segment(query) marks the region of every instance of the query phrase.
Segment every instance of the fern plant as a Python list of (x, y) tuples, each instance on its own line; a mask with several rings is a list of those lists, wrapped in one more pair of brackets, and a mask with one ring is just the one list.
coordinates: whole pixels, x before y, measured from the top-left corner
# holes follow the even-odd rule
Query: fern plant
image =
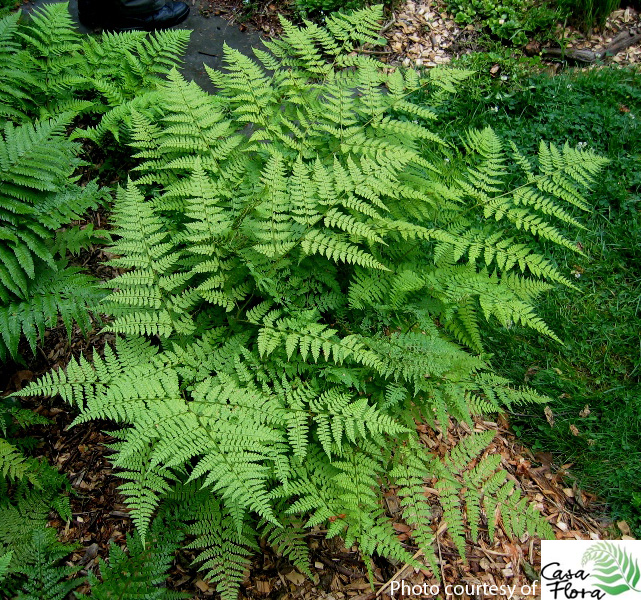
[[(445, 162), (451, 151), (429, 128), (434, 112), (410, 99), (422, 87), (451, 91), (466, 73), (433, 69), (422, 78), (414, 71), (400, 71), (352, 52), (359, 44), (377, 42), (381, 7), (328, 17), (325, 29), (309, 22), (299, 28), (283, 20), (284, 35), (250, 58), (226, 47), (226, 72), (208, 71), (218, 93), (212, 96), (173, 71), (158, 92), (158, 113), (132, 112), (131, 142), (139, 162), (126, 187), (117, 193), (112, 265), (124, 272), (106, 284), (112, 291), (101, 308), (114, 317), (106, 329), (117, 336), (115, 347), (71, 363), (65, 371), (50, 372), (20, 394), (58, 394), (80, 410), (75, 425), (102, 418), (116, 423), (113, 463), (126, 483), (120, 486), (144, 544), (154, 514), (180, 514), (203, 569), (225, 599), (235, 597), (258, 536), (263, 535), (306, 573), (307, 554), (301, 531), (322, 524), (330, 537), (341, 536), (347, 546), (359, 544), (363, 556), (381, 555), (417, 565), (398, 539), (381, 503), (381, 488), (398, 488), (405, 518), (437, 577), (431, 509), (422, 492), (425, 479), (435, 478), (445, 522), (462, 554), (466, 520), (474, 537), (485, 523), (490, 538), (499, 519), (508, 533), (552, 536), (551, 528), (507, 478), (495, 456), (484, 455), (491, 434), (471, 434), (440, 460), (421, 444), (415, 427), (418, 419), (446, 432), (449, 418), (473, 424), (473, 416), (546, 399), (493, 374), (482, 352), (479, 318), (495, 319), (504, 327), (519, 322), (547, 335), (555, 335), (535, 314), (534, 300), (554, 283), (571, 284), (562, 272), (537, 249), (537, 240), (574, 247), (564, 229), (579, 225), (570, 208), (588, 209), (584, 193), (604, 162), (592, 153), (544, 143), (533, 160), (505, 147), (490, 129), (469, 133), (464, 140), (465, 161)], [(520, 180), (508, 179), (508, 166), (520, 169)]]
[[(86, 330), (92, 323), (89, 312), (105, 294), (92, 278), (67, 263), (67, 253), (76, 253), (99, 238), (91, 229), (68, 228), (68, 224), (111, 197), (94, 182), (81, 183), (81, 168), (88, 165), (81, 158), (83, 146), (70, 135), (77, 124), (107, 132), (132, 103), (142, 107), (162, 75), (175, 63), (186, 44), (188, 32), (164, 32), (150, 36), (134, 33), (91, 38), (79, 35), (69, 15), (67, 4), (45, 5), (26, 20), (18, 12), (0, 20), (0, 363), (10, 358), (22, 361), (20, 342), (25, 338), (32, 353), (48, 328), (60, 320), (70, 335), (74, 323)], [(0, 576), (2, 590), (13, 597), (47, 599), (64, 598), (78, 584), (66, 580), (74, 571), (56, 564), (70, 549), (57, 543), (54, 530), (46, 528), (49, 512), (54, 509), (65, 519), (71, 518), (67, 496), (62, 493), (69, 482), (46, 464), (29, 457), (25, 438), (14, 436), (16, 427), (47, 422), (34, 413), (0, 400)]]
[(20, 565), (17, 572), (24, 577), (21, 589), (15, 597), (19, 600), (64, 600), (69, 597), (70, 593), (80, 585), (81, 581), (68, 578), (80, 570), (81, 566), (59, 566), (58, 563), (62, 560), (75, 548), (71, 545), (63, 544), (57, 541), (55, 531), (49, 528), (34, 530), (29, 548), (30, 552), (28, 560)]
[(79, 33), (69, 13), (68, 3), (51, 3), (37, 10), (26, 20), (19, 11), (0, 20), (0, 70), (3, 74), (3, 83), (0, 87), (0, 117), (22, 122), (32, 119), (48, 119), (64, 112), (90, 116), (89, 125), (103, 131), (116, 128), (112, 126), (131, 104), (139, 106), (151, 100), (146, 96), (153, 91), (163, 75), (174, 67), (186, 48), (190, 32), (179, 30), (156, 32), (150, 36), (143, 32), (129, 32), (96, 36), (86, 36)]
[(24, 336), (33, 352), (45, 329), (55, 324), (60, 316), (68, 332), (75, 321), (83, 329), (90, 325), (88, 311), (103, 294), (76, 268), (66, 266), (65, 255), (92, 241), (90, 236), (59, 230), (110, 197), (93, 182), (79, 186), (78, 169), (86, 164), (80, 158), (82, 147), (68, 135), (79, 116), (87, 129), (81, 134), (86, 137), (100, 137), (110, 130), (118, 131), (120, 120), (135, 104), (138, 108), (153, 103), (150, 97), (161, 76), (176, 63), (187, 43), (188, 31), (160, 32), (148, 37), (142, 32), (107, 34), (100, 38), (81, 36), (76, 30), (66, 4), (47, 4), (25, 22), (17, 12), (0, 20), (0, 70), (3, 79), (0, 90), (0, 215), (0, 361), (19, 358), (18, 344)]
[(42, 460), (30, 457), (27, 450), (35, 444), (36, 439), (17, 435), (20, 430), (33, 425), (46, 425), (50, 421), (34, 412), (20, 407), (13, 398), (0, 398), (0, 592), (4, 597), (45, 600), (62, 599), (79, 584), (65, 580), (78, 569), (60, 567), (56, 564), (71, 551), (72, 547), (58, 543), (54, 530), (48, 526), (49, 516), (53, 510), (64, 520), (72, 519), (68, 495), (70, 488), (68, 479)]
[[(43, 461), (27, 457), (17, 452), (14, 444), (13, 455), (19, 454), (17, 468), (6, 470), (0, 480), (0, 570), (0, 591), (11, 597), (53, 600), (65, 598), (70, 590), (80, 584), (66, 579), (78, 569), (58, 566), (59, 561), (72, 551), (73, 547), (57, 542), (55, 530), (47, 526), (50, 515), (53, 510), (64, 520), (71, 520), (71, 511), (68, 495), (70, 485), (68, 479)], [(25, 414), (33, 415), (32, 411), (21, 411)], [(7, 451), (0, 446), (0, 453)], [(35, 421), (29, 416), (30, 423)], [(8, 443), (0, 438), (3, 444)]]
[(185, 594), (169, 590), (163, 585), (167, 576), (167, 572), (173, 560), (174, 554), (183, 538), (182, 533), (174, 528), (175, 523), (158, 518), (154, 522), (146, 546), (138, 536), (127, 535), (127, 554), (121, 547), (111, 543), (108, 562), (100, 561), (100, 580), (95, 574), (89, 573), (89, 581), (91, 588), (91, 596), (76, 594), (79, 599), (90, 598), (97, 600), (107, 600), (115, 598), (122, 600), (176, 600), (187, 597)]
[(92, 182), (81, 188), (74, 173), (83, 162), (78, 158), (79, 145), (69, 140), (65, 133), (73, 115), (66, 113), (55, 118), (34, 124), (26, 123), (16, 127), (8, 121), (0, 135), (0, 269), (0, 360), (4, 361), (9, 356), (17, 358), (19, 340), (24, 336), (34, 352), (37, 340), (43, 336), (45, 328), (55, 324), (60, 314), (69, 332), (74, 321), (84, 328), (90, 324), (86, 308), (95, 304), (102, 294), (89, 277), (61, 261), (52, 248), (56, 230), (73, 219), (78, 219), (88, 209), (96, 206), (106, 198), (106, 192)]

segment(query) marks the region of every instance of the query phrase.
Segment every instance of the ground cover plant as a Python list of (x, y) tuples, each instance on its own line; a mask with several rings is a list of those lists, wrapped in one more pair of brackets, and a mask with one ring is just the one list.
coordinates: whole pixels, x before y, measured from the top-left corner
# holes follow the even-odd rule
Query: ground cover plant
[(105, 328), (119, 339), (91, 361), (82, 358), (28, 386), (20, 395), (59, 394), (79, 409), (76, 425), (104, 418), (118, 424), (113, 456), (142, 546), (152, 537), (154, 515), (184, 530), (201, 566), (225, 599), (235, 597), (251, 552), (263, 535), (303, 572), (309, 572), (304, 530), (323, 523), (329, 537), (341, 536), (348, 547), (357, 542), (366, 562), (375, 554), (414, 564), (381, 507), (381, 488), (397, 487), (413, 537), (437, 576), (430, 507), (423, 492), (424, 479), (435, 478), (449, 533), (462, 553), (465, 518), (473, 536), (492, 535), (499, 518), (508, 533), (552, 536), (552, 531), (499, 467), (500, 455), (483, 455), (492, 433), (471, 433), (441, 461), (419, 442), (416, 420), (444, 430), (449, 418), (472, 424), (471, 416), (546, 399), (493, 373), (484, 355), (481, 317), (510, 328), (519, 323), (556, 340), (555, 334), (535, 312), (533, 302), (555, 282), (571, 286), (569, 276), (536, 250), (538, 239), (575, 251), (579, 250), (560, 229), (580, 226), (567, 207), (588, 208), (584, 195), (605, 162), (590, 150), (542, 143), (532, 158), (505, 144), (488, 128), (471, 131), (463, 137), (464, 161), (450, 161), (452, 150), (433, 130), (434, 111), (408, 99), (420, 89), (430, 89), (435, 102), (460, 86), (467, 73), (436, 68), (421, 79), (416, 72), (395, 70), (351, 51), (363, 43), (377, 44), (381, 8), (327, 18), (326, 30), (310, 23), (301, 29), (285, 22), (283, 39), (271, 41), (253, 60), (227, 48), (225, 72), (209, 71), (218, 93), (211, 96), (173, 71), (148, 105), (137, 105), (124, 121), (138, 164), (117, 196), (112, 266), (124, 271), (106, 285), (113, 290), (101, 308), (114, 318)]
[(562, 12), (551, 3), (537, 0), (530, 0), (523, 2), (512, 0), (445, 0), (445, 5), (458, 24), (464, 25), (475, 24), (485, 29), (504, 42), (517, 46), (524, 46), (532, 37), (547, 38), (551, 31), (562, 18)]
[(454, 140), (462, 127), (491, 125), (503, 139), (511, 140), (524, 149), (534, 150), (541, 139), (568, 139), (573, 146), (591, 148), (610, 159), (610, 165), (598, 179), (594, 191), (594, 212), (586, 222), (587, 228), (574, 238), (586, 256), (555, 252), (559, 264), (573, 271), (580, 293), (562, 291), (543, 299), (540, 314), (565, 342), (563, 346), (517, 327), (505, 332), (495, 328), (490, 336), (493, 361), (501, 374), (516, 381), (524, 381), (555, 400), (550, 405), (553, 423), (547, 421), (541, 410), (519, 410), (513, 419), (513, 427), (535, 451), (552, 452), (558, 464), (573, 463), (572, 472), (583, 486), (597, 491), (609, 504), (615, 517), (626, 519), (639, 534), (641, 522), (641, 449), (638, 438), (641, 359), (638, 322), (641, 291), (639, 240), (641, 236), (639, 205), (641, 194), (639, 141), (641, 110), (641, 76), (632, 69), (609, 68), (550, 77), (545, 75), (523, 77), (516, 83), (489, 78), (442, 106), (440, 135)]

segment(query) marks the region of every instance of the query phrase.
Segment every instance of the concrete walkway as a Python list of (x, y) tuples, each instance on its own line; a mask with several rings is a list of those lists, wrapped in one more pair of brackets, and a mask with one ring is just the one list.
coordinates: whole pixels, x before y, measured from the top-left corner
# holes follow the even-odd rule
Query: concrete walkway
[[(197, 6), (191, 6), (191, 1), (187, 0), (191, 7), (190, 17), (177, 28), (192, 30), (190, 41), (181, 70), (186, 77), (196, 81), (203, 87), (211, 91), (212, 87), (206, 74), (203, 64), (213, 68), (221, 68), (224, 43), (248, 55), (252, 56), (252, 47), (262, 48), (261, 38), (258, 32), (247, 29), (242, 33), (236, 25), (230, 25), (228, 21), (221, 17), (213, 16), (206, 18), (200, 15)], [(23, 6), (24, 11), (29, 12), (45, 4), (54, 2), (58, 3), (63, 0), (35, 0)], [(90, 32), (78, 22), (77, 0), (69, 0), (71, 15), (78, 24), (79, 30), (86, 34)]]

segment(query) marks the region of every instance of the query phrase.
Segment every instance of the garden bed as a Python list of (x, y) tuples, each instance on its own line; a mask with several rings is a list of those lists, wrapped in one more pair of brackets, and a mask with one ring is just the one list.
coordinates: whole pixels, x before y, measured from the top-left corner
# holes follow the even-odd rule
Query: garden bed
[[(54, 400), (47, 406), (34, 403), (37, 412), (53, 420), (37, 452), (70, 478), (74, 494), (72, 498), (73, 521), (67, 524), (55, 519), (49, 524), (58, 529), (61, 541), (79, 545), (67, 564), (80, 565), (87, 571), (96, 571), (99, 558), (106, 559), (110, 542), (125, 547), (127, 533), (134, 531), (128, 509), (116, 489), (120, 482), (113, 474), (105, 445), (114, 440), (100, 430), (109, 427), (108, 422), (67, 429), (73, 417), (68, 407)], [(606, 539), (619, 537), (621, 533), (612, 523), (597, 516), (603, 507), (594, 496), (567, 483), (572, 471), (569, 465), (553, 466), (550, 455), (534, 455), (516, 441), (504, 417), (498, 421), (476, 420), (475, 431), (493, 430), (498, 434), (488, 452), (501, 453), (503, 465), (525, 495), (533, 501), (553, 526), (558, 539)], [(309, 532), (310, 547), (313, 551), (312, 571), (318, 581), (309, 581), (267, 547), (255, 558), (243, 584), (242, 598), (257, 599), (277, 596), (282, 599), (345, 599), (372, 600), (376, 595), (370, 591), (365, 568), (356, 551), (324, 539), (323, 530)], [(443, 534), (444, 527), (437, 512), (433, 527), (438, 534), (442, 578), (445, 583), (527, 586), (535, 579), (540, 557), (540, 544), (532, 538), (512, 541), (499, 529), (494, 545), (487, 540), (467, 547), (468, 565), (464, 564), (448, 536)], [(429, 572), (379, 560), (374, 571), (376, 589), (386, 599), (390, 581), (402, 579), (413, 585), (439, 585)], [(214, 596), (214, 589), (189, 567), (189, 555), (183, 555), (170, 572), (169, 585), (198, 599)], [(78, 352), (104, 343), (104, 339), (85, 340), (78, 336), (70, 346), (62, 336), (50, 349), (42, 349), (62, 368), (72, 349)], [(445, 450), (467, 433), (465, 426), (449, 428), (447, 443), (440, 434), (436, 439), (423, 437), (427, 445)], [(384, 501), (402, 540), (410, 530), (399, 518), (399, 498), (389, 494)], [(11, 384), (5, 392), (14, 391), (36, 375), (32, 370), (20, 369), (13, 374)], [(426, 495), (436, 494), (427, 482)]]
[[(118, 478), (113, 475), (105, 445), (112, 441), (104, 431), (110, 424), (97, 421), (72, 429), (68, 428), (75, 414), (58, 400), (38, 401), (31, 399), (24, 404), (52, 420), (54, 425), (30, 431), (43, 439), (34, 452), (68, 475), (75, 493), (72, 498), (73, 520), (64, 524), (59, 518), (49, 523), (58, 529), (62, 541), (80, 544), (68, 563), (82, 566), (83, 571), (96, 571), (99, 558), (106, 558), (109, 542), (122, 546), (133, 525), (123, 498), (117, 493)], [(501, 455), (501, 465), (525, 496), (534, 502), (553, 528), (557, 539), (603, 539), (631, 535), (626, 522), (614, 523), (598, 516), (605, 507), (596, 497), (572, 483), (572, 464), (558, 465), (551, 454), (543, 452), (532, 453), (517, 442), (504, 415), (495, 420), (475, 419), (473, 427), (451, 424), (447, 436), (418, 425), (421, 442), (437, 456), (444, 456), (455, 444), (473, 432), (494, 431), (495, 439), (482, 455)], [(316, 526), (306, 533), (312, 553), (312, 582), (263, 544), (241, 586), (244, 598), (303, 598), (372, 600), (377, 596), (385, 598), (392, 581), (434, 585), (438, 582), (430, 573), (387, 560), (375, 559), (373, 574), (376, 589), (373, 593), (367, 581), (367, 572), (357, 550), (324, 538), (325, 531)], [(442, 580), (450, 583), (527, 586), (537, 577), (533, 567), (539, 564), (538, 543), (527, 534), (511, 541), (500, 526), (493, 545), (482, 526), (480, 544), (467, 544), (468, 564), (464, 563), (446, 532), (433, 481), (426, 481), (425, 496), (431, 501)], [(388, 49), (377, 51), (367, 47), (362, 50), (394, 64), (399, 63), (429, 67), (444, 64), (479, 42), (473, 27), (459, 28), (446, 16), (426, 6), (409, 2), (384, 28), (390, 43)], [(5, 365), (3, 394), (14, 392), (51, 368), (64, 368), (73, 357), (86, 356), (112, 339), (113, 335), (90, 332), (86, 338), (75, 328), (70, 342), (62, 326), (48, 331), (35, 359), (26, 366)], [(183, 551), (170, 572), (168, 586), (188, 593), (195, 598), (216, 596), (215, 589), (187, 565), (195, 557)], [(400, 517), (400, 501), (393, 487), (385, 494), (384, 507), (405, 547), (417, 558), (422, 554), (409, 544), (411, 530)], [(100, 265), (108, 254), (94, 248), (76, 260), (103, 280), (112, 276)], [(273, 18), (277, 8), (267, 4), (253, 23), (271, 36), (277, 31)], [(639, 15), (623, 11), (607, 24), (612, 38), (618, 34), (616, 27), (632, 27)], [(639, 46), (633, 46), (615, 63), (633, 63), (639, 60)], [(599, 48), (580, 44), (608, 44), (609, 37), (571, 42), (576, 49)], [(226, 14), (234, 16), (233, 5)]]
[[(106, 432), (113, 426), (106, 421), (68, 428), (76, 413), (58, 399), (42, 401), (27, 399), (23, 405), (52, 420), (53, 424), (32, 429), (29, 433), (42, 439), (34, 454), (45, 458), (69, 478), (73, 491), (71, 498), (74, 519), (68, 524), (54, 518), (49, 524), (58, 530), (60, 541), (78, 545), (66, 564), (83, 567), (79, 574), (98, 570), (98, 559), (107, 559), (110, 542), (125, 547), (127, 534), (134, 531), (125, 500), (116, 489), (122, 481), (113, 474), (106, 445), (114, 441)], [(267, 598), (317, 600), (372, 600), (376, 597), (388, 598), (391, 582), (403, 580), (412, 585), (439, 585), (428, 569), (424, 571), (378, 559), (374, 570), (375, 592), (371, 591), (367, 578), (367, 571), (356, 548), (346, 548), (335, 540), (326, 540), (322, 529), (317, 527), (308, 533), (315, 581), (310, 581), (267, 546), (255, 557), (243, 583), (241, 598), (256, 600)], [(557, 539), (614, 539), (631, 532), (623, 521), (618, 527), (603, 514), (604, 507), (597, 497), (572, 484), (572, 465), (554, 465), (552, 454), (534, 454), (516, 440), (506, 416), (502, 415), (497, 420), (475, 419), (474, 432), (493, 430), (497, 434), (485, 454), (500, 454), (502, 465), (523, 494), (530, 499), (553, 526)], [(440, 507), (434, 502), (432, 527), (437, 536), (442, 580), (446, 583), (527, 587), (537, 578), (536, 568), (540, 563), (540, 543), (527, 535), (520, 540), (511, 540), (502, 528), (497, 529), (495, 542), (491, 544), (482, 528), (479, 544), (467, 543), (468, 565), (461, 559), (445, 530)], [(91, 332), (85, 337), (76, 328), (70, 342), (63, 326), (49, 331), (40, 353), (28, 366), (14, 366), (4, 373), (2, 395), (18, 391), (36, 377), (53, 369), (64, 369), (71, 358), (87, 357), (113, 339), (113, 335)], [(215, 590), (188, 564), (194, 557), (182, 552), (169, 574), (168, 585), (195, 598), (208, 598), (216, 595)], [(441, 433), (435, 439), (424, 425), (418, 426), (422, 441), (431, 450), (443, 455), (472, 430), (465, 424), (450, 425), (446, 439)], [(385, 496), (386, 512), (393, 521), (401, 540), (407, 540), (411, 529), (401, 521), (398, 496), (391, 492)], [(436, 498), (436, 490), (426, 481), (425, 494)], [(77, 590), (87, 593), (89, 586)], [(406, 546), (413, 554), (418, 549)]]

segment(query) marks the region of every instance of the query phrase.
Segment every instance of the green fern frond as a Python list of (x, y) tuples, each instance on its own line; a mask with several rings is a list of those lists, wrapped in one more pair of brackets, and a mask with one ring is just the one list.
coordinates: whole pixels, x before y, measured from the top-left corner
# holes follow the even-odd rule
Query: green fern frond
[(223, 600), (235, 600), (245, 572), (249, 567), (252, 550), (258, 550), (254, 537), (254, 533), (248, 525), (243, 523), (240, 532), (234, 519), (223, 509), (210, 492), (198, 492), (192, 488), (193, 492), (190, 498), (185, 498), (187, 506), (183, 513), (187, 521), (186, 533), (197, 537), (185, 548), (199, 550), (196, 562), (201, 563), (200, 570), (205, 572), (205, 578), (216, 584), (217, 591)]
[(2, 328), (0, 340), (0, 360), (5, 360), (8, 356), (17, 357), (20, 338), (25, 337), (34, 355), (37, 342), (43, 339), (45, 328), (55, 326), (59, 317), (70, 336), (74, 322), (84, 331), (89, 331), (92, 323), (88, 311), (96, 308), (105, 294), (95, 285), (93, 278), (80, 272), (78, 268), (64, 266), (64, 263), (58, 263), (59, 267), (57, 271), (44, 271), (39, 268), (34, 283), (30, 286), (28, 299), (10, 303), (4, 306), (0, 305), (0, 327)]
[(69, 579), (69, 576), (75, 574), (80, 570), (81, 566), (56, 566), (64, 558), (74, 549), (74, 546), (58, 543), (53, 528), (34, 530), (29, 544), (30, 552), (28, 561), (17, 568), (17, 572), (26, 578), (21, 590), (17, 597), (26, 600), (64, 600), (76, 588), (81, 584), (81, 580)]
[(288, 519), (281, 527), (277, 527), (269, 522), (262, 522), (261, 535), (274, 549), (279, 555), (284, 556), (301, 572), (312, 578), (312, 574), (310, 568), (310, 553), (309, 548), (305, 540), (305, 531), (301, 523)]
[(431, 472), (420, 449), (408, 447), (401, 447), (394, 459), (394, 466), (390, 472), (390, 476), (399, 488), (398, 493), (404, 521), (413, 529), (411, 535), (418, 544), (435, 576), (440, 579), (440, 572), (434, 546), (435, 542), (435, 536), (431, 526), (433, 518), (431, 506), (425, 494), (425, 481), (431, 477)]
[(12, 551), (9, 551), (0, 556), (0, 584), (6, 578), (9, 571), (9, 565), (12, 559), (13, 553)]
[(37, 482), (36, 474), (33, 470), (33, 466), (19, 449), (5, 439), (0, 438), (0, 476), (16, 480), (22, 480), (24, 477), (33, 483)]
[(93, 573), (88, 574), (91, 587), (91, 596), (76, 594), (80, 598), (94, 598), (98, 600), (107, 600), (115, 597), (125, 600), (143, 599), (148, 600), (176, 600), (180, 598), (188, 598), (187, 594), (170, 590), (164, 585), (175, 554), (183, 539), (182, 533), (171, 528), (173, 523), (155, 519), (149, 541), (146, 546), (138, 536), (127, 535), (127, 553), (114, 543), (110, 545), (108, 563), (99, 559), (100, 571), (100, 581)]

